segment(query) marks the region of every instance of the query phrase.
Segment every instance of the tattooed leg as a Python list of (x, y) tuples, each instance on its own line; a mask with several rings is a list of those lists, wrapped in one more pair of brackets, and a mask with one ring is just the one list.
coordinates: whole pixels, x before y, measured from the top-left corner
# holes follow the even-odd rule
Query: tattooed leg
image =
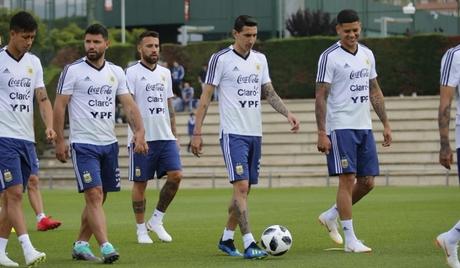
[(132, 205), (135, 218), (137, 224), (139, 224), (144, 223), (144, 219), (145, 211), (146, 206), (145, 191), (147, 184), (147, 182), (135, 182), (133, 183), (132, 194)]
[(174, 198), (176, 194), (180, 184), (180, 182), (182, 178), (182, 172), (180, 171), (172, 171), (167, 173), (168, 177), (166, 182), (162, 188), (160, 192), (159, 201), (158, 201), (156, 209), (162, 212), (165, 212), (171, 202)]

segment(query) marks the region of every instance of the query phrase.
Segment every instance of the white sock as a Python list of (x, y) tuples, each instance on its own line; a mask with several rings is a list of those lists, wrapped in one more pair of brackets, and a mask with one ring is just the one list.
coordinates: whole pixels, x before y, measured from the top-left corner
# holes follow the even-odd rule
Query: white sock
[(152, 215), (151, 220), (152, 224), (162, 224), (163, 218), (165, 214), (165, 212), (162, 212), (156, 209), (155, 209)]
[(147, 227), (146, 229), (145, 223), (140, 223), (142, 224), (136, 224), (137, 228), (137, 232), (140, 233), (147, 233)]
[(42, 219), (46, 217), (45, 213), (43, 212), (38, 214), (37, 213), (36, 218), (37, 222), (41, 221)]
[(345, 241), (350, 242), (348, 241), (357, 240), (357, 236), (356, 238), (353, 227), (353, 223), (352, 219), (348, 219), (350, 220), (341, 220), (341, 224), (344, 232), (345, 237)]
[(235, 231), (233, 229), (233, 231), (226, 228), (225, 228), (223, 233), (222, 240), (223, 241), (230, 240), (228, 239), (234, 240), (234, 235)]
[(0, 238), (0, 253), (6, 253), (6, 248), (8, 241), (8, 239), (2, 238)]
[(326, 216), (328, 220), (335, 220), (338, 216), (338, 212), (336, 204), (333, 205), (333, 206), (326, 211)]
[(456, 223), (454, 227), (447, 232), (447, 239), (449, 243), (455, 243), (455, 244), (459, 242), (460, 240), (460, 221)]
[(245, 250), (247, 248), (248, 248), (251, 243), (255, 242), (255, 240), (252, 234), (253, 233), (248, 233), (243, 235), (243, 241)]
[(18, 239), (22, 247), (24, 254), (25, 254), (31, 251), (35, 250), (32, 244), (28, 235), (29, 234), (23, 234), (18, 237)]
[(75, 242), (75, 245), (88, 245), (90, 244), (86, 241), (79, 240)]

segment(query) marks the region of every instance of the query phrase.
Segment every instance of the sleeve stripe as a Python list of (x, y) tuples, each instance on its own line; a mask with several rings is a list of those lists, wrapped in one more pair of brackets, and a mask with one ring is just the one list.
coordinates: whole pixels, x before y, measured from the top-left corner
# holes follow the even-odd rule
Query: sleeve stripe
[(330, 53), (339, 47), (337, 44), (334, 44), (334, 45), (330, 47), (325, 51), (323, 53), (321, 56), (321, 60), (318, 68), (318, 72), (316, 81), (319, 82), (323, 82), (325, 77), (326, 72), (327, 58)]
[(66, 66), (65, 66), (64, 70), (63, 70), (59, 79), (57, 89), (57, 93), (62, 94), (62, 88), (64, 83), (65, 77), (70, 66), (80, 63), (84, 60), (82, 59), (80, 59), (70, 64)]
[(460, 47), (456, 47), (456, 48), (448, 50), (448, 51), (446, 54), (446, 59), (442, 68), (441, 75), (441, 84), (442, 86), (446, 86), (448, 85), (451, 68), (455, 52), (460, 51)]
[(216, 66), (217, 66), (217, 62), (219, 57), (224, 54), (231, 50), (229, 49), (231, 48), (227, 48), (225, 49), (220, 51), (216, 53), (212, 56), (208, 67), (208, 71), (206, 77), (206, 82), (207, 84), (211, 84), (214, 78)]

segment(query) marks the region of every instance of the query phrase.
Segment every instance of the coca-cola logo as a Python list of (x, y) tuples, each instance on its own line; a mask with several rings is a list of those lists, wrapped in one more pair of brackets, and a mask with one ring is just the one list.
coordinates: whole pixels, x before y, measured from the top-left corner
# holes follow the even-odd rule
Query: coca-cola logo
[(164, 91), (164, 85), (161, 83), (152, 84), (148, 83), (146, 86), (146, 91)]
[(239, 75), (237, 79), (237, 83), (240, 84), (254, 83), (258, 83), (259, 81), (258, 74), (252, 74), (248, 76), (245, 76)]
[(108, 85), (104, 85), (99, 87), (94, 86), (90, 86), (87, 91), (88, 95), (104, 95), (102, 94), (111, 95), (112, 93), (112, 86)]
[(358, 71), (351, 71), (350, 76), (350, 80), (362, 78), (369, 77), (369, 70), (366, 68), (364, 68)]
[(31, 79), (29, 78), (22, 78), (18, 79), (12, 78), (8, 81), (8, 86), (11, 87), (30, 87), (31, 85)]

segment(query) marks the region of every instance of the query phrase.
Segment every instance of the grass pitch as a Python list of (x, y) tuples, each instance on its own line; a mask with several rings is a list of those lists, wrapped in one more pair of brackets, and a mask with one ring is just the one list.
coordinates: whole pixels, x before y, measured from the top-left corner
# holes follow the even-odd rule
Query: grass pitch
[[(129, 190), (110, 194), (105, 206), (108, 221), (109, 239), (120, 252), (120, 260), (112, 265), (116, 267), (309, 267), (321, 268), (345, 267), (447, 267), (441, 250), (435, 247), (433, 241), (438, 234), (451, 228), (460, 218), (459, 207), (460, 196), (458, 187), (378, 187), (368, 196), (354, 207), (355, 230), (359, 238), (375, 250), (369, 254), (351, 254), (329, 249), (339, 247), (330, 240), (324, 227), (320, 226), (317, 221), (317, 216), (334, 202), (336, 188), (291, 188), (271, 189), (253, 188), (249, 198), (250, 220), (253, 233), (258, 240), (264, 227), (274, 224), (280, 224), (288, 227), (293, 237), (293, 246), (289, 252), (280, 257), (270, 256), (263, 260), (249, 260), (226, 256), (217, 249), (217, 243), (221, 235), (226, 219), (226, 212), (232, 189), (181, 189), (167, 212), (164, 222), (166, 228), (173, 237), (173, 243), (161, 243), (152, 233), (155, 243), (150, 245), (140, 245), (136, 243), (135, 226)], [(40, 267), (100, 267), (100, 265), (71, 260), (71, 247), (78, 231), (84, 196), (72, 190), (43, 190), (46, 213), (64, 222), (59, 229), (46, 232), (35, 231), (35, 219), (26, 197), (24, 206), (30, 236), (34, 245), (47, 253), (47, 262)], [(24, 266), (24, 260), (16, 237), (13, 233), (7, 248), (10, 257)], [(158, 197), (158, 190), (149, 189), (147, 205), (148, 217), (153, 209)], [(101, 255), (93, 238), (90, 242), (94, 253)], [(242, 251), (241, 236), (236, 232), (236, 245)]]

